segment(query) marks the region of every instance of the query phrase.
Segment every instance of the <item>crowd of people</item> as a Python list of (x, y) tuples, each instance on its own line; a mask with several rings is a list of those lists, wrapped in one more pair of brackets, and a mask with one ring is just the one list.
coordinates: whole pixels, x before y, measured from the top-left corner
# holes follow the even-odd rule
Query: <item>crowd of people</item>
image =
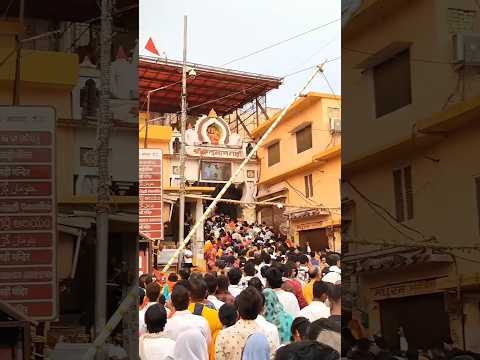
[[(409, 351), (398, 352), (390, 351), (382, 338), (368, 339), (359, 323), (351, 320), (342, 329), (341, 292), (341, 267), (339, 254), (328, 252), (313, 252), (309, 246), (299, 247), (278, 235), (265, 224), (251, 224), (224, 216), (216, 216), (206, 220), (204, 229), (205, 241), (204, 252), (206, 271), (202, 272), (192, 267), (191, 250), (187, 249), (183, 268), (177, 272), (146, 274), (140, 275), (139, 330), (139, 351), (141, 360), (332, 360), (341, 358), (375, 360), (406, 359), (431, 360), (448, 359), (446, 351), (441, 358), (440, 351), (434, 354)], [(465, 356), (450, 348), (450, 355)]]

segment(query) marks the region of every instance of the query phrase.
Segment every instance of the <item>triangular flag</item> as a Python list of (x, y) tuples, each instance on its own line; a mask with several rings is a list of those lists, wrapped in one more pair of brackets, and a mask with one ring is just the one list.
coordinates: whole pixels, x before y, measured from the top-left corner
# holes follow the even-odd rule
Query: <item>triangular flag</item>
[(154, 43), (151, 37), (150, 37), (147, 42), (145, 48), (147, 50), (151, 52), (152, 53), (157, 54), (155, 55), (160, 56), (160, 54), (156, 48)]
[(121, 45), (118, 49), (116, 57), (116, 59), (127, 59), (126, 53), (125, 52), (122, 46)]

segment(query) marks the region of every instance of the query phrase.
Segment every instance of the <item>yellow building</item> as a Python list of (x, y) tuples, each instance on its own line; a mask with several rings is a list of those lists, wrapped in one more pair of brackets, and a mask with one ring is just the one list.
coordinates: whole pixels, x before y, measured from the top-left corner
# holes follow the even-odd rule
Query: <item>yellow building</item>
[[(277, 128), (271, 133), (257, 153), (259, 161), (259, 175), (257, 201), (271, 201), (286, 204), (279, 207), (268, 206), (259, 209), (258, 220), (276, 228), (302, 246), (308, 242), (313, 250), (329, 249), (341, 252), (340, 225), (340, 157), (341, 153), (340, 136), (340, 110), (341, 102), (340, 97), (321, 93), (310, 92), (297, 100), (286, 113)], [(252, 136), (257, 139), (261, 137), (279, 114), (279, 113), (252, 132)]]
[[(352, 316), (362, 320), (370, 335), (381, 333), (394, 348), (399, 346), (398, 327), (403, 327), (409, 345), (416, 348), (433, 346), (450, 336), (457, 345), (475, 351), (480, 351), (478, 336), (480, 332), (480, 277), (478, 251), (471, 248), (478, 244), (479, 226), (480, 166), (476, 155), (480, 146), (480, 130), (478, 120), (480, 112), (479, 83), (475, 81), (478, 68), (471, 54), (461, 50), (474, 46), (480, 35), (479, 9), (474, 2), (438, 0), (404, 1), (364, 0), (344, 28), (342, 35), (342, 94), (345, 102), (342, 161), (342, 221), (344, 233), (344, 279), (352, 281), (347, 299), (352, 303)], [(463, 32), (473, 33), (472, 37), (464, 37)], [(455, 37), (459, 46), (453, 46)]]

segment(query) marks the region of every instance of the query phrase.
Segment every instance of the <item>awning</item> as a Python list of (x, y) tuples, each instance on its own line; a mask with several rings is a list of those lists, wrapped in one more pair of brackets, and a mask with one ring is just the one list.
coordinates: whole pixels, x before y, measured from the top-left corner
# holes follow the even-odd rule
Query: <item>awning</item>
[(346, 255), (342, 258), (342, 262), (350, 268), (354, 273), (363, 272), (389, 270), (417, 264), (451, 263), (452, 259), (449, 255), (435, 252), (431, 249), (425, 248), (420, 248), (416, 249), (401, 247), (393, 247), (393, 248), (378, 250), (374, 250), (370, 252), (363, 252), (359, 254)]

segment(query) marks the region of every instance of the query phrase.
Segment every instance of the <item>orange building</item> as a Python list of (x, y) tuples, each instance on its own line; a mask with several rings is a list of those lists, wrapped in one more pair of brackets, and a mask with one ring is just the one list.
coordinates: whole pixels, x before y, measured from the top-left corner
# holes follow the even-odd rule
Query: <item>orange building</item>
[[(340, 96), (311, 92), (300, 98), (291, 106), (278, 126), (269, 136), (258, 152), (259, 166), (259, 175), (257, 201), (269, 201), (281, 203), (277, 206), (263, 206), (257, 209), (258, 220), (272, 226), (301, 245), (309, 244), (312, 249), (319, 250), (327, 248), (336, 251), (341, 251), (340, 226), (340, 184), (341, 152), (340, 135), (341, 129)], [(261, 137), (279, 114), (278, 114), (254, 130), (251, 135), (256, 139)]]

